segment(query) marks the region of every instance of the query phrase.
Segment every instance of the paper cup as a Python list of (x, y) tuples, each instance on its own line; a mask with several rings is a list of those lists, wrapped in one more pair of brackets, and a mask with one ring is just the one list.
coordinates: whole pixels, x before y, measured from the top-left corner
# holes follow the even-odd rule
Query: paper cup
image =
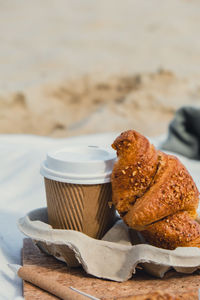
[(78, 145), (48, 152), (46, 159), (41, 166), (41, 173), (44, 177), (47, 203), (49, 224), (56, 229), (70, 229), (82, 232), (93, 238), (100, 239), (111, 227), (114, 223), (115, 217), (115, 210), (113, 206), (110, 206), (112, 194), (110, 177), (116, 157), (115, 153), (111, 150), (101, 148), (92, 146), (76, 146)]

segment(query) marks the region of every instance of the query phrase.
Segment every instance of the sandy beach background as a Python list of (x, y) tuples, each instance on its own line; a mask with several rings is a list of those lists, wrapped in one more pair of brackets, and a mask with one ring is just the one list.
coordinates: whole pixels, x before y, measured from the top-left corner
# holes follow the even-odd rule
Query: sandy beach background
[(0, 0), (0, 133), (27, 133), (60, 137), (99, 132), (118, 131), (133, 128), (147, 135), (156, 135), (166, 132), (168, 124), (177, 109), (183, 105), (200, 105), (200, 0), (170, 0), (166, 1), (152, 0), (103, 0), (99, 1), (87, 0), (43, 0), (27, 1)]

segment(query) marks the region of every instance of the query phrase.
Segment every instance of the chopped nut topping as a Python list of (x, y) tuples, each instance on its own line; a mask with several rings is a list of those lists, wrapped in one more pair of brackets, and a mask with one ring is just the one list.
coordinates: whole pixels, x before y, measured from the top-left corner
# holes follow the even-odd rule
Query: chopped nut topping
[(112, 201), (109, 201), (108, 204), (109, 208), (111, 208), (113, 204)]

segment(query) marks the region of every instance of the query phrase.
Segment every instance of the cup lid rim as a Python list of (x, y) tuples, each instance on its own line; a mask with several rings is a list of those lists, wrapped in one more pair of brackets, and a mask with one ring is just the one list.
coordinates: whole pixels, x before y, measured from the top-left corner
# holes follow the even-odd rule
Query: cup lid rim
[[(41, 163), (40, 172), (41, 175), (52, 180), (71, 183), (86, 184), (98, 184), (108, 182), (110, 182), (110, 177), (114, 163), (116, 159), (116, 155), (113, 150), (105, 147), (93, 146), (87, 146), (83, 145), (81, 146), (73, 145), (54, 149), (47, 152), (46, 159)], [(75, 158), (79, 157), (83, 152), (83, 156), (80, 160)], [(77, 153), (69, 152), (73, 150)], [(71, 157), (67, 156), (70, 153)], [(86, 157), (85, 159), (84, 154)], [(93, 157), (90, 159), (88, 158)]]

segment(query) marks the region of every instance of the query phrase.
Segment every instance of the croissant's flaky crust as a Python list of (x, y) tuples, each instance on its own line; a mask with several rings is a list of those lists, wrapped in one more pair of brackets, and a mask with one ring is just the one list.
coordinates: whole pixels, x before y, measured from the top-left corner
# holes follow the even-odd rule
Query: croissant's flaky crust
[(117, 152), (118, 159), (114, 166), (111, 178), (112, 188), (112, 201), (116, 208), (127, 225), (141, 232), (150, 243), (161, 248), (173, 249), (179, 246), (200, 246), (200, 225), (194, 220), (197, 215), (196, 210), (198, 206), (199, 198), (199, 192), (191, 176), (181, 162), (174, 156), (166, 154), (158, 150), (143, 136), (139, 133), (133, 130), (128, 130), (117, 137), (112, 146)]

